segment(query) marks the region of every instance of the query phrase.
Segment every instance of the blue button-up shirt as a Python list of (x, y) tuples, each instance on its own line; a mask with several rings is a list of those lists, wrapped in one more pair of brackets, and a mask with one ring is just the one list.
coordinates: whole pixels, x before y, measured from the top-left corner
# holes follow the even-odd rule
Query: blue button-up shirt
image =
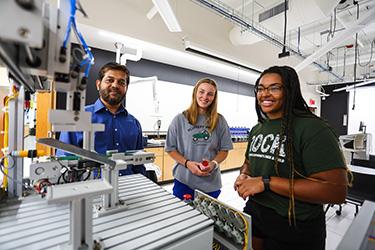
[[(138, 120), (133, 116), (127, 112), (127, 111), (122, 104), (120, 108), (115, 115), (110, 112), (99, 99), (93, 104), (85, 107), (85, 111), (89, 111), (92, 112), (92, 123), (98, 123), (105, 124), (105, 131), (101, 132), (95, 132), (95, 150), (97, 153), (104, 154), (108, 150), (118, 150), (118, 152), (124, 152), (128, 150), (138, 150), (143, 149), (143, 139), (141, 126)], [(60, 133), (59, 140), (76, 146), (83, 147), (83, 132), (67, 132), (65, 131)], [(145, 175), (145, 167), (143, 166), (130, 166), (125, 170), (120, 170), (120, 175), (136, 173), (141, 173)], [(71, 155), (63, 151), (57, 150), (55, 155)]]

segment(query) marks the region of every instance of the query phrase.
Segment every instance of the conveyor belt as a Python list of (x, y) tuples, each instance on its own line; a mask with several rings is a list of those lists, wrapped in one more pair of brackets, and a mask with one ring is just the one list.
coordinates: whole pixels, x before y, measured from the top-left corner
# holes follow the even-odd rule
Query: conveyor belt
[[(93, 235), (100, 238), (100, 243), (104, 249), (206, 249), (212, 249), (213, 227), (213, 221), (201, 214), (142, 175), (120, 176), (119, 192), (120, 196), (128, 206), (128, 210), (93, 219)], [(54, 248), (69, 241), (69, 203), (47, 205), (46, 200), (38, 196), (30, 196), (25, 198), (3, 200), (0, 205), (0, 249), (45, 249)], [(94, 198), (94, 203), (100, 203), (100, 197)]]

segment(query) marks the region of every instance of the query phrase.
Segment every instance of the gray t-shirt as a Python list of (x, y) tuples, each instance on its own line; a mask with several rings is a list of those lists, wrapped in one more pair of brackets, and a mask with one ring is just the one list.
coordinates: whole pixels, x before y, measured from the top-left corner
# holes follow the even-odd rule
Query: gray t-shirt
[[(209, 134), (209, 129), (205, 127), (205, 115), (199, 115), (195, 126), (189, 123), (182, 113), (176, 116), (172, 121), (169, 127), (166, 139), (165, 151), (167, 152), (176, 150), (187, 159), (201, 163), (203, 158), (213, 161), (219, 151), (227, 151), (233, 149), (233, 146), (228, 125), (224, 117), (219, 116), (219, 122), (213, 131)], [(193, 189), (198, 189), (204, 192), (211, 192), (219, 190), (222, 186), (220, 168), (213, 170), (209, 176), (198, 176), (191, 173), (191, 171), (184, 166), (176, 162), (175, 163), (172, 170), (174, 178)]]

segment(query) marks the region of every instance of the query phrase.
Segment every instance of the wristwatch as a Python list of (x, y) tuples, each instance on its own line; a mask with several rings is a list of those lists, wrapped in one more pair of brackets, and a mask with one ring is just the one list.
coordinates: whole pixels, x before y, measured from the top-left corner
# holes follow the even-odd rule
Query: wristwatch
[(268, 174), (266, 174), (262, 176), (262, 180), (264, 184), (265, 191), (269, 191), (270, 189), (270, 184), (269, 186), (270, 179), (270, 175)]

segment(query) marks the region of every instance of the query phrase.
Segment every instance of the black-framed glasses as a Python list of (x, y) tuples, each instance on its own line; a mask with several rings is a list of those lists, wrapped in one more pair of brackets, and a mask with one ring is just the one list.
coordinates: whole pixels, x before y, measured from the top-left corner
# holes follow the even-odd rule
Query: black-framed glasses
[(278, 94), (281, 90), (284, 87), (281, 85), (277, 84), (273, 84), (267, 87), (267, 88), (263, 86), (256, 86), (254, 89), (255, 93), (259, 95), (260, 95), (264, 94), (265, 90), (269, 90), (267, 91), (271, 94)]

